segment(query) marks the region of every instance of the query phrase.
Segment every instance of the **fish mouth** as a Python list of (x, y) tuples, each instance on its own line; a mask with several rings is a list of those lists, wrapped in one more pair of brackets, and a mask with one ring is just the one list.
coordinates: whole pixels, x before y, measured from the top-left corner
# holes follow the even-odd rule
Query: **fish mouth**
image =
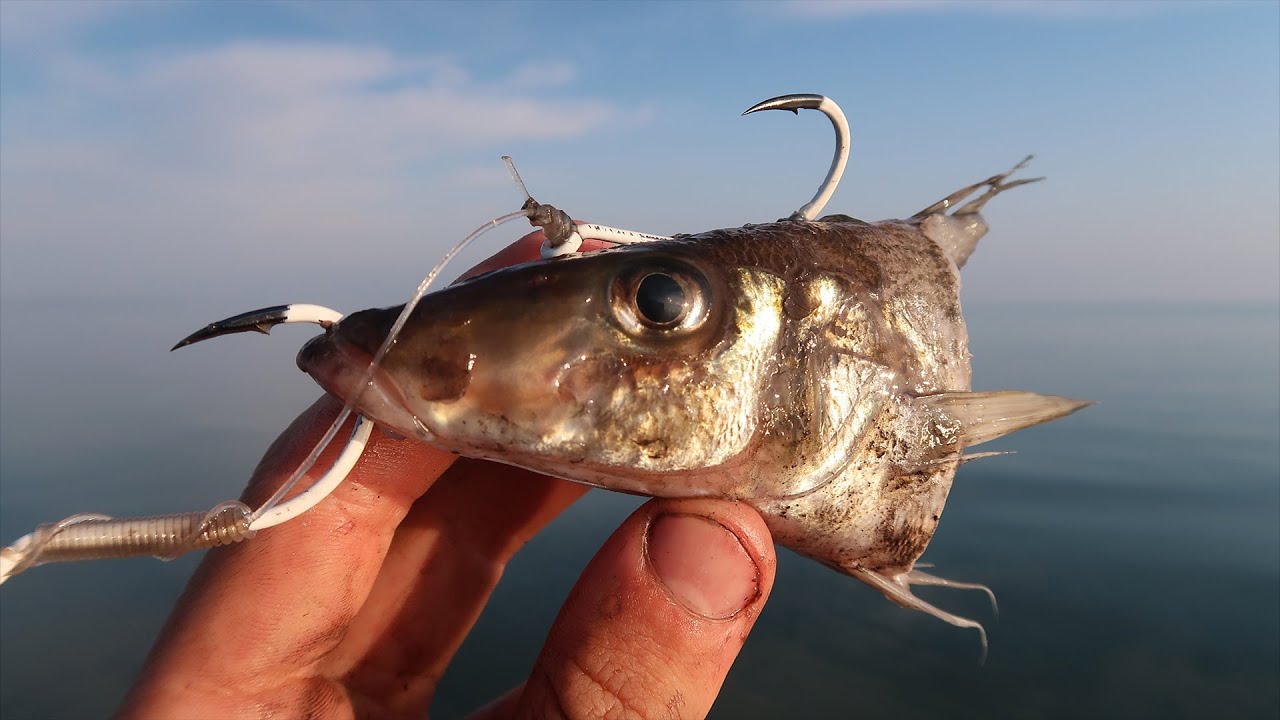
[(299, 352), (296, 361), (298, 368), (308, 374), (326, 391), (367, 417), (400, 433), (428, 440), (433, 436), (408, 409), (405, 393), (384, 368), (376, 368), (370, 377), (369, 366), (391, 323), (379, 334), (382, 318), (371, 314), (384, 311), (363, 311), (347, 317), (321, 335), (308, 341)]

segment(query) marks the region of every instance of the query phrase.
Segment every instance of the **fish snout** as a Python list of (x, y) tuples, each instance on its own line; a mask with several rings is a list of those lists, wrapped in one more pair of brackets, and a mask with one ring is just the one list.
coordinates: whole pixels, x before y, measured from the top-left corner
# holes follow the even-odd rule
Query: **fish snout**
[(401, 311), (401, 307), (363, 310), (351, 314), (344, 318), (334, 327), (333, 331), (339, 340), (347, 345), (368, 355), (371, 359), (385, 340)]
[(305, 373), (315, 376), (318, 369), (326, 367), (335, 361), (335, 355), (331, 332), (327, 330), (325, 334), (315, 337), (305, 343), (296, 357), (296, 366)]
[(299, 352), (296, 361), (298, 367), (313, 378), (324, 390), (345, 402), (354, 402), (355, 407), (370, 418), (404, 434), (417, 434), (418, 425), (407, 408), (402, 390), (381, 367), (374, 370), (371, 383), (365, 384), (371, 362), (398, 316), (400, 308), (359, 311), (344, 318), (325, 333), (308, 341)]
[(344, 318), (323, 335), (306, 343), (297, 356), (297, 366), (313, 377), (327, 392), (347, 402), (354, 401), (357, 408), (371, 418), (404, 434), (422, 435), (425, 429), (418, 417), (417, 412), (461, 399), (471, 386), (473, 359), (469, 339), (461, 329), (453, 326), (437, 327), (436, 323), (410, 323), (369, 378), (369, 366), (397, 320), (402, 307), (358, 311)]
[[(379, 380), (393, 384), (414, 402), (449, 402), (461, 398), (471, 384), (471, 372), (475, 357), (472, 353), (472, 341), (461, 321), (456, 317), (447, 314), (430, 322), (411, 322), (384, 359), (376, 374)], [(366, 364), (380, 349), (401, 311), (401, 307), (360, 311), (347, 317), (335, 327), (336, 341), (343, 352), (362, 358)]]
[(364, 310), (350, 314), (328, 329), (325, 334), (308, 341), (299, 352), (296, 360), (298, 368), (313, 377), (324, 389), (340, 398), (345, 398), (354, 375), (366, 369), (396, 320), (399, 308)]
[(398, 309), (375, 309), (361, 311), (348, 315), (326, 330), (325, 334), (311, 339), (300, 350), (296, 360), (297, 366), (304, 372), (311, 375), (329, 392), (339, 397), (344, 397), (342, 382), (355, 370), (366, 368), (393, 325), (398, 314)]
[(310, 339), (297, 354), (296, 363), (299, 369), (308, 374), (327, 392), (346, 402), (359, 382), (359, 376), (362, 370), (367, 367), (373, 356), (359, 347), (349, 343), (337, 333), (336, 327), (330, 329), (323, 335)]

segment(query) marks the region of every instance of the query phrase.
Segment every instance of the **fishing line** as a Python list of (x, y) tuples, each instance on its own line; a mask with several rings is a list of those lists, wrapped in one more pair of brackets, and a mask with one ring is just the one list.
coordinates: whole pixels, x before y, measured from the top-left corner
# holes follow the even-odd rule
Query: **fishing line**
[(584, 239), (592, 239), (613, 244), (633, 244), (667, 240), (671, 237), (611, 227), (592, 223), (582, 223), (575, 221), (566, 213), (551, 206), (539, 203), (532, 197), (514, 164), (512, 156), (501, 156), (512, 179), (525, 199), (524, 208), (528, 210), (531, 223), (544, 229), (544, 240), (539, 253), (545, 259), (579, 252)]
[[(376, 370), (430, 286), (457, 255), (483, 234), (514, 219), (531, 215), (532, 210), (524, 209), (492, 219), (480, 226), (455, 245), (437, 263), (418, 286), (364, 372), (357, 393), (348, 400), (319, 441), (285, 483), (255, 512), (241, 501), (226, 501), (207, 511), (121, 519), (99, 514), (78, 514), (54, 523), (42, 524), (7, 547), (0, 548), (0, 583), (30, 568), (44, 563), (149, 555), (168, 560), (192, 550), (236, 543), (254, 536), (257, 531), (283, 523), (311, 509), (334, 490), (351, 471), (367, 445), (374, 423), (358, 413), (350, 439), (330, 469), (302, 492), (285, 502), (284, 498), (314, 466), (373, 383)], [(331, 325), (343, 316), (318, 305), (324, 313), (307, 312), (292, 318), (274, 320), (278, 322), (317, 322), (318, 317)]]
[[(284, 522), (310, 509), (339, 484), (351, 470), (363, 451), (374, 424), (358, 414), (351, 438), (331, 470), (300, 495), (283, 504), (282, 500), (314, 465), (367, 391), (374, 387), (374, 376), (386, 354), (397, 341), (400, 333), (414, 310), (444, 269), (474, 241), (490, 230), (520, 217), (533, 217), (536, 207), (527, 208), (492, 219), (474, 230), (449, 250), (424, 278), (399, 315), (365, 371), (356, 394), (346, 401), (342, 410), (303, 462), (290, 477), (259, 509), (248, 516), (249, 527), (256, 531)], [(637, 243), (670, 238), (593, 224), (580, 226), (589, 229), (592, 238), (615, 243)], [(527, 200), (535, 205), (509, 155), (502, 157)]]
[[(444, 268), (452, 262), (460, 252), (485, 233), (516, 218), (529, 217), (531, 210), (520, 210), (490, 220), (474, 230), (449, 250), (424, 278), (397, 318), (391, 329), (366, 369), (359, 385), (359, 391), (346, 401), (342, 410), (307, 457), (284, 484), (256, 511), (248, 517), (251, 524), (280, 503), (284, 497), (316, 463), (364, 395), (374, 384), (374, 376), (385, 355), (394, 344), (413, 311)], [(357, 454), (364, 449), (362, 443)], [(277, 522), (290, 519), (286, 517)]]
[[(487, 221), (452, 247), (428, 273), (405, 306), (365, 370), (353, 396), (349, 398), (316, 445), (286, 481), (254, 512), (240, 500), (222, 503), (205, 513), (198, 512), (116, 520), (104, 515), (78, 514), (55, 523), (43, 524), (8, 547), (0, 548), (0, 583), (30, 567), (45, 562), (150, 554), (167, 560), (194, 549), (235, 543), (310, 510), (339, 485), (352, 469), (367, 446), (374, 423), (354, 410), (374, 383), (376, 371), (428, 289), (457, 255), (485, 232), (522, 216), (544, 230), (543, 258), (578, 252), (585, 237), (613, 244), (647, 243), (671, 238), (595, 224), (579, 224), (561, 210), (537, 203), (529, 194), (510, 157), (502, 157), (526, 201), (522, 209)], [(766, 101), (747, 110), (745, 114), (767, 109), (816, 109), (828, 116), (837, 132), (837, 149), (827, 176), (813, 200), (794, 214), (795, 219), (812, 220), (831, 197), (848, 158), (849, 128), (837, 105), (821, 95), (788, 95)], [(343, 315), (319, 306), (299, 305), (270, 308), (215, 323), (178, 343), (175, 348), (222, 334), (252, 330), (264, 332), (272, 325), (284, 322), (312, 322), (330, 329)], [(351, 415), (357, 415), (348, 442), (329, 470), (294, 498), (284, 499), (315, 465)]]
[[(542, 228), (547, 237), (540, 254), (549, 257), (579, 251), (584, 237), (614, 244), (642, 243), (671, 239), (663, 236), (593, 224), (578, 224), (560, 210), (534, 202), (509, 157), (503, 158), (526, 200), (525, 208), (488, 220), (454, 245), (426, 275), (402, 310), (356, 385), (358, 391), (349, 398), (316, 444), (287, 480), (255, 511), (240, 501), (227, 501), (206, 512), (181, 513), (137, 518), (116, 518), (97, 514), (78, 514), (55, 523), (43, 524), (0, 551), (0, 583), (36, 565), (52, 562), (146, 555), (168, 560), (192, 550), (236, 543), (254, 536), (257, 531), (276, 526), (310, 510), (333, 491), (352, 470), (368, 444), (375, 423), (354, 410), (375, 383), (375, 374), (423, 297), (445, 268), (469, 245), (490, 230), (523, 216)], [(316, 323), (329, 330), (344, 317), (340, 313), (321, 306), (293, 305), (268, 309), (268, 316), (256, 315), (255, 321)], [(353, 413), (356, 417), (349, 439), (329, 470), (293, 498), (285, 499), (315, 465)], [(180, 342), (177, 347), (228, 331), (224, 320)]]

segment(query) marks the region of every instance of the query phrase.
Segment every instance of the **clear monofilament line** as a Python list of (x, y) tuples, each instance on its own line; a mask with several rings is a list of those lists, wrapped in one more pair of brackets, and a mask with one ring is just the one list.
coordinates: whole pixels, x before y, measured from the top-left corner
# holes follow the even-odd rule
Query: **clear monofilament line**
[(503, 155), (501, 158), (504, 162), (513, 180), (517, 185), (527, 201), (533, 199), (528, 191), (526, 186), (518, 172), (514, 164), (512, 157)]
[(314, 446), (311, 451), (286, 482), (262, 505), (250, 515), (248, 519), (251, 524), (264, 514), (279, 504), (315, 464), (336, 435), (342, 425), (353, 412), (352, 404), (348, 403), (343, 408), (322, 437)]
[(463, 250), (484, 233), (509, 221), (530, 215), (530, 210), (521, 210), (492, 219), (474, 230), (447, 252), (425, 277), (407, 303), (368, 366), (355, 394), (346, 401), (342, 410), (302, 463), (282, 486), (261, 506), (249, 516), (248, 521), (252, 523), (278, 505), (316, 463), (320, 456), (332, 441), (367, 389), (372, 386), (376, 370), (387, 353), (418, 303), (446, 266)]
[[(517, 218), (528, 216), (529, 211), (523, 210), (498, 217), (482, 225), (448, 251), (417, 288), (368, 367), (355, 395), (346, 402), (336, 418), (288, 480), (255, 512), (237, 501), (220, 504), (210, 511), (138, 518), (113, 519), (107, 516), (82, 514), (39, 528), (7, 547), (0, 548), (0, 583), (30, 567), (47, 562), (144, 555), (172, 558), (191, 550), (236, 542), (252, 537), (256, 531), (287, 521), (307, 511), (332, 491), (352, 469), (366, 446), (373, 422), (358, 415), (350, 439), (330, 470), (304, 491), (287, 502), (283, 501), (315, 464), (354, 410), (363, 392), (371, 386), (376, 369), (423, 296), (444, 269), (467, 246), (485, 232)], [(324, 317), (335, 323), (341, 316), (330, 310), (335, 317)]]
[[(453, 261), (458, 254), (483, 234), (503, 224), (522, 217), (529, 217), (531, 210), (519, 210), (493, 219), (475, 229), (446, 253), (425, 277), (398, 317), (370, 363), (365, 374), (363, 385), (366, 388), (372, 385), (374, 373), (391, 346), (395, 343), (401, 330), (407, 322), (414, 309), (445, 267)], [(360, 396), (348, 402), (349, 406)]]

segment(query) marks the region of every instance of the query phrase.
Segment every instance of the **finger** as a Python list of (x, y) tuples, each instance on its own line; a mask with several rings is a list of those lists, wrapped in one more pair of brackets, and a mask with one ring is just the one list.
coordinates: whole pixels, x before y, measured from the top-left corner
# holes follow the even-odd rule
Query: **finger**
[[(413, 715), (412, 707), (426, 707), (441, 674), (481, 611), (511, 556), (533, 535), (586, 491), (587, 487), (558, 480), (534, 472), (483, 461), (462, 459), (419, 501), (398, 530), (375, 587), (344, 642), (325, 659), (322, 672), (329, 677), (340, 678), (367, 697), (387, 698), (389, 704)], [(459, 282), (496, 269), (539, 259), (544, 234), (536, 229), (460, 276)], [(604, 248), (602, 241), (585, 241), (583, 250)]]
[[(454, 456), (416, 443), (390, 441), (383, 433), (375, 432), (361, 459), (341, 487), (301, 520), (268, 530), (251, 543), (211, 553), (199, 569), (152, 654), (148, 668), (163, 668), (170, 674), (191, 670), (183, 661), (197, 661), (200, 649), (210, 651), (225, 638), (219, 628), (234, 628), (238, 635), (264, 621), (254, 612), (276, 598), (286, 600), (296, 588), (317, 585), (325, 588), (297, 610), (307, 623), (268, 620), (270, 627), (256, 628), (253, 642), (236, 642), (256, 662), (222, 663), (221, 668), (266, 679), (315, 661), (333, 649), (341, 638), (337, 630), (353, 617), (372, 584), (395, 529), (409, 507), (454, 460)], [(338, 410), (338, 402), (326, 396), (299, 417), (274, 443), (256, 470), (243, 499), (255, 508), (288, 478), (331, 423)], [(537, 256), (542, 234), (532, 233), (490, 259), (486, 264), (519, 262)], [(331, 464), (341, 443), (333, 443), (301, 484), (305, 485)], [(243, 577), (253, 578), (252, 592), (244, 589), (242, 582), (225, 582)], [(315, 637), (323, 641), (303, 643), (304, 652), (294, 652), (294, 644)], [(190, 633), (200, 634), (205, 643), (194, 643), (185, 638)], [(368, 510), (369, 517), (353, 517), (351, 510)], [(363, 491), (372, 487), (372, 503)], [(355, 533), (357, 523), (368, 526)]]
[[(584, 486), (564, 482), (534, 472), (483, 461), (461, 459), (416, 505), (399, 528), (374, 589), (343, 643), (323, 661), (321, 673), (341, 680), (360, 696), (379, 699), (385, 709), (408, 715), (420, 714), (426, 709), (441, 675), (478, 617), (512, 555), (530, 538), (588, 489)], [(535, 230), (467, 272), (461, 280), (502, 267), (539, 259), (544, 234)], [(592, 240), (584, 243), (584, 250), (598, 249), (606, 244)]]
[(517, 706), (516, 717), (660, 716), (701, 717), (709, 711), (727, 672), (767, 598), (774, 577), (775, 559), (769, 534), (760, 516), (746, 505), (719, 499), (651, 500), (624, 522), (587, 567), (556, 621)]
[[(302, 518), (262, 532), (250, 542), (211, 551), (196, 573), (162, 633), (126, 706), (142, 715), (147, 708), (164, 717), (164, 709), (189, 708), (202, 689), (219, 696), (231, 687), (249, 697), (257, 690), (279, 697), (279, 686), (336, 647), (372, 587), (395, 530), (412, 504), (454, 462), (454, 455), (415, 442), (399, 441), (375, 431), (365, 452), (345, 482)], [(284, 482), (323, 434), (340, 409), (340, 403), (326, 395), (301, 415), (269, 449), (244, 494), (252, 506)], [(341, 443), (332, 444), (309, 475), (318, 475), (334, 461)]]
[(342, 681), (360, 696), (377, 699), (392, 715), (421, 716), (429, 705), (438, 680), (482, 610), (510, 558), (534, 535), (589, 488), (528, 471), (484, 461), (461, 459), (414, 506), (398, 530), (371, 595), (341, 645), (321, 665), (321, 673)]
[[(296, 691), (311, 694), (297, 701), (274, 689), (274, 708), (313, 707), (350, 698), (318, 697), (345, 694), (345, 689), (303, 681), (306, 669), (337, 647), (372, 588), (395, 529), (411, 505), (452, 462), (453, 456), (417, 443), (393, 441), (376, 431), (363, 457), (344, 484), (302, 520), (271, 529), (248, 544), (211, 552), (196, 574), (157, 643), (122, 712), (139, 716), (146, 707), (164, 713), (189, 707), (202, 686), (215, 696), (234, 686), (242, 696), (257, 688), (272, 688), (284, 678), (298, 679)], [(282, 484), (311, 449), (338, 411), (338, 402), (324, 397), (305, 413), (276, 441), (258, 468), (243, 499), (256, 506)], [(542, 235), (535, 231), (484, 263), (475, 272), (538, 258)], [(300, 485), (304, 486), (332, 463), (341, 443), (334, 443)]]

